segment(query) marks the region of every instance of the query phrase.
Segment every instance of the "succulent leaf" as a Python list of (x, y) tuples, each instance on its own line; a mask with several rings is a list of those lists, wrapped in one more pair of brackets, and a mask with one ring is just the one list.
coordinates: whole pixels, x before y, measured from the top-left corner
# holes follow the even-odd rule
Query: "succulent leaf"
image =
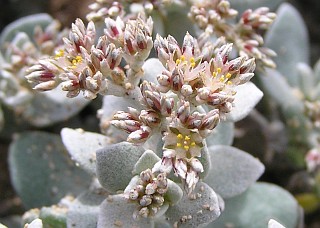
[(235, 88), (236, 92), (234, 103), (234, 107), (228, 115), (227, 113), (227, 120), (235, 122), (245, 118), (254, 107), (261, 99), (264, 93), (251, 82), (247, 82), (246, 84), (240, 85)]
[(208, 175), (204, 180), (209, 186), (223, 198), (229, 198), (233, 197), (242, 193), (260, 177), (264, 171), (264, 167), (262, 163), (251, 155), (243, 151), (233, 147), (221, 145), (213, 146), (208, 148), (210, 154), (211, 164), (211, 168)]
[(96, 133), (90, 132), (86, 132), (82, 129), (78, 129), (74, 130), (69, 128), (63, 128), (61, 132), (62, 141), (69, 153), (72, 159), (87, 172), (92, 175), (96, 175), (96, 151), (106, 146), (111, 143), (109, 138), (107, 136)]
[(100, 183), (106, 190), (112, 193), (125, 189), (131, 179), (132, 175), (132, 171), (135, 165), (141, 156), (144, 152), (143, 148), (126, 142), (122, 142), (117, 144), (109, 145), (101, 149), (97, 150), (96, 154), (97, 168), (97, 176)]
[(91, 181), (91, 177), (87, 173), (75, 166), (68, 156), (61, 140), (60, 136), (54, 134), (36, 131), (32, 131), (19, 134), (11, 144), (9, 150), (9, 161), (11, 180), (15, 190), (19, 195), (24, 206), (28, 208), (40, 207), (44, 205), (50, 205), (56, 203), (67, 194), (78, 194), (88, 187)]
[(296, 66), (299, 62), (303, 62), (309, 64), (309, 45), (308, 34), (307, 29), (302, 17), (299, 13), (291, 4), (287, 3), (282, 3), (277, 12), (277, 17), (271, 27), (266, 34), (265, 39), (265, 45), (273, 50), (277, 53), (277, 57), (274, 58), (275, 63), (276, 61), (278, 71), (287, 79), (288, 83), (292, 86), (298, 86), (298, 75), (297, 71)]
[(127, 199), (121, 194), (118, 195), (110, 196), (101, 203), (98, 219), (97, 228), (103, 228), (108, 227), (112, 228), (123, 227), (137, 227), (154, 228), (154, 222), (150, 219), (141, 218), (138, 220), (133, 220), (133, 214), (137, 206), (135, 203), (129, 203)]
[(268, 183), (255, 183), (244, 193), (238, 196), (226, 200), (225, 210), (217, 220), (207, 227), (215, 227), (219, 228), (225, 227), (226, 224), (234, 224), (240, 228), (258, 228), (267, 227), (270, 218), (275, 218), (280, 223), (286, 227), (297, 227), (299, 215), (299, 208), (298, 204), (294, 198), (290, 193), (278, 186)]
[(195, 199), (190, 199), (186, 193), (183, 197), (179, 202), (179, 203), (169, 208), (166, 214), (167, 219), (169, 223), (173, 226), (182, 227), (196, 227), (207, 224), (218, 218), (220, 214), (220, 210), (219, 205), (218, 198), (215, 192), (206, 184), (202, 182), (199, 182), (196, 187), (194, 191)]

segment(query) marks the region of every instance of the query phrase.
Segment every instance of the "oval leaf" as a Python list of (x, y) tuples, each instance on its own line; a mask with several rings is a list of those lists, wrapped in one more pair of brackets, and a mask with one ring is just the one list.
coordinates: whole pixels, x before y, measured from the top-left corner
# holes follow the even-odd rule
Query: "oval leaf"
[(161, 160), (154, 152), (150, 150), (146, 150), (142, 155), (134, 166), (134, 168), (132, 172), (132, 174), (138, 174), (138, 175), (143, 171), (149, 168), (150, 169), (152, 169), (155, 164), (159, 161)]
[(96, 154), (97, 168), (97, 176), (100, 183), (108, 192), (114, 193), (120, 190), (124, 190), (130, 181), (132, 177), (132, 172), (136, 163), (144, 152), (143, 148), (139, 146), (136, 146), (127, 142), (121, 142), (121, 143), (110, 145), (102, 149), (97, 150)]
[(263, 92), (258, 88), (251, 82), (247, 82), (246, 84), (240, 85), (236, 87), (236, 93), (234, 103), (234, 107), (228, 115), (227, 113), (227, 120), (235, 122), (240, 120), (246, 117), (258, 102), (260, 101), (263, 96)]
[(167, 220), (175, 227), (196, 227), (207, 224), (218, 218), (220, 214), (220, 210), (219, 205), (218, 198), (214, 191), (206, 184), (202, 182), (199, 182), (196, 187), (194, 191), (195, 199), (190, 199), (186, 193), (177, 205), (170, 207), (166, 213)]
[(297, 227), (299, 215), (299, 207), (295, 199), (290, 193), (276, 185), (267, 183), (255, 183), (243, 194), (230, 199), (226, 200), (225, 205), (225, 210), (220, 217), (208, 227), (222, 228), (226, 227), (226, 224), (230, 224), (239, 228), (264, 228), (268, 226), (269, 219), (273, 218), (286, 227)]
[(34, 97), (31, 101), (22, 114), (23, 118), (33, 125), (39, 127), (48, 126), (61, 121), (64, 121), (75, 115), (83, 109), (90, 101), (85, 99), (84, 97), (80, 96), (73, 98), (67, 98), (65, 93), (59, 87), (55, 89), (47, 92), (35, 93)]
[(54, 204), (67, 194), (78, 194), (88, 187), (91, 181), (91, 177), (87, 173), (75, 166), (69, 157), (59, 135), (42, 132), (26, 132), (19, 135), (11, 144), (9, 150), (9, 163), (11, 180), (14, 187), (26, 208), (31, 208)]
[(90, 227), (97, 227), (98, 216), (100, 209), (100, 205), (106, 197), (106, 194), (101, 193), (99, 192), (90, 191), (83, 193), (74, 200), (70, 206), (67, 215), (67, 227), (87, 228)]
[(82, 129), (78, 129), (74, 130), (69, 128), (63, 128), (61, 132), (62, 141), (69, 153), (72, 159), (91, 175), (96, 175), (96, 151), (110, 144), (110, 140), (107, 136), (96, 133), (86, 132)]
[(97, 228), (104, 228), (109, 227), (111, 228), (126, 227), (153, 228), (155, 223), (151, 220), (142, 218), (138, 220), (133, 220), (133, 214), (135, 210), (138, 205), (133, 203), (129, 203), (127, 199), (123, 195), (119, 195), (109, 196), (108, 199), (104, 200), (101, 205), (99, 214), (98, 219), (98, 223)]
[(281, 73), (288, 81), (290, 85), (298, 87), (298, 76), (296, 66), (299, 62), (304, 62), (309, 64), (309, 55), (310, 57), (309, 49), (308, 34), (306, 26), (302, 17), (299, 13), (291, 4), (287, 3), (282, 3), (277, 12), (277, 17), (274, 22), (274, 23), (268, 31), (265, 38), (265, 45), (273, 50), (277, 53), (277, 57), (274, 58), (275, 63), (277, 64), (277, 68)]
[(217, 145), (219, 146), (212, 146), (208, 148), (210, 153), (211, 163), (211, 169), (208, 175), (204, 180), (207, 184), (211, 187), (223, 198), (228, 198), (233, 197), (242, 193), (261, 176), (264, 171), (264, 166), (260, 161), (249, 154), (243, 151), (233, 147), (229, 146)]
[(221, 121), (213, 131), (206, 139), (207, 145), (208, 147), (214, 145), (232, 145), (234, 137), (234, 124), (233, 122), (225, 121)]
[(1, 49), (3, 52), (4, 48), (3, 44), (8, 41), (11, 41), (16, 34), (21, 31), (27, 33), (31, 38), (34, 34), (34, 29), (36, 25), (40, 25), (40, 26), (44, 27), (50, 24), (53, 20), (51, 16), (47, 14), (43, 13), (39, 14), (35, 14), (23, 17), (16, 20), (5, 27), (1, 34), (0, 39)]

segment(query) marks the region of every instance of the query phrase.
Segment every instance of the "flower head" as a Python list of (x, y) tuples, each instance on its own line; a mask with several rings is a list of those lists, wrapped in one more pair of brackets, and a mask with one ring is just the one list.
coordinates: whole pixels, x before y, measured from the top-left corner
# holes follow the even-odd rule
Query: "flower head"
[(134, 218), (136, 219), (140, 217), (146, 218), (149, 217), (154, 217), (163, 205), (165, 201), (164, 195), (167, 191), (168, 187), (166, 173), (161, 173), (155, 176), (150, 169), (146, 170), (141, 172), (139, 179), (135, 187), (132, 188), (125, 192), (126, 196), (129, 200), (133, 202), (137, 202), (139, 206), (136, 209), (133, 215)]

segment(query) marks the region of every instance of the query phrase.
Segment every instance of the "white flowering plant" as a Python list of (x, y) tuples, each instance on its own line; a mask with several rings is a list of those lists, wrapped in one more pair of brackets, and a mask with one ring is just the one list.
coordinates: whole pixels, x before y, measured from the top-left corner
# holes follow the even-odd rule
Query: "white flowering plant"
[[(301, 88), (309, 99), (305, 100), (306, 114), (299, 108), (300, 103), (284, 106), (284, 100), (298, 99), (282, 76), (274, 77), (287, 67), (278, 67), (283, 60), (277, 55), (281, 41), (277, 40), (277, 27), (283, 26), (282, 18), (293, 10), (290, 5), (284, 3), (279, 9), (278, 15), (252, 1), (253, 10), (249, 9), (243, 10), (241, 1), (214, 0), (164, 1), (118, 1), (98, 0), (89, 6), (90, 10), (85, 19), (76, 18), (70, 28), (62, 29), (58, 22), (46, 14), (30, 15), (7, 26), (2, 33), (0, 39), (1, 44), (0, 95), (1, 104), (21, 118), (25, 124), (10, 145), (9, 161), (12, 183), (27, 211), (22, 217), (21, 224), (28, 227), (265, 227), (299, 227), (303, 222), (301, 207), (289, 192), (272, 183), (257, 182), (265, 170), (265, 166), (253, 155), (233, 146), (234, 137), (238, 134), (235, 123), (253, 114), (267, 135), (274, 130), (255, 108), (265, 92), (273, 97), (271, 103), (277, 100), (284, 116), (303, 115), (303, 121), (318, 120), (317, 88), (314, 93), (308, 87), (312, 79), (307, 79)], [(102, 98), (102, 106), (96, 109), (100, 132), (94, 132), (68, 126), (59, 128), (60, 135), (43, 131), (43, 127), (50, 127), (62, 121), (75, 119), (80, 110)], [(319, 156), (306, 164), (315, 171), (320, 165)], [(265, 1), (261, 3), (275, 9), (282, 1)], [(317, 138), (316, 125), (307, 133)], [(282, 132), (277, 127), (275, 134)], [(31, 132), (30, 126), (37, 128)], [(9, 128), (5, 124), (3, 131)]]

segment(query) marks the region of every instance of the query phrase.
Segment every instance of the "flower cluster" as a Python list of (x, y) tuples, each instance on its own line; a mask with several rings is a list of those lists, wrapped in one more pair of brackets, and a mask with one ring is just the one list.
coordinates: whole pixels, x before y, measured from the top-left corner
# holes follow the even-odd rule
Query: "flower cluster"
[[(173, 170), (174, 174), (180, 177), (185, 184), (187, 190), (190, 194), (199, 180), (199, 175), (203, 170), (203, 166), (198, 159), (201, 155), (201, 151), (204, 146), (204, 140), (213, 130), (224, 116), (232, 110), (236, 87), (247, 82), (253, 75), (255, 63), (253, 58), (239, 57), (229, 61), (229, 54), (232, 48), (232, 44), (212, 45), (218, 50), (212, 50), (209, 56), (207, 51), (201, 48), (196, 39), (187, 33), (184, 38), (181, 48), (174, 37), (163, 38), (158, 34), (154, 44), (159, 58), (165, 69), (157, 78), (159, 84), (144, 81), (140, 86), (142, 98), (139, 100), (144, 107), (140, 110), (130, 107), (128, 112), (120, 111), (116, 112), (111, 123), (117, 127), (129, 133), (127, 140), (132, 143), (139, 144), (143, 143), (156, 132), (162, 132), (164, 145), (162, 160), (155, 165), (153, 172), (169, 173)], [(203, 47), (209, 46), (204, 43)]]
[[(94, 99), (99, 94), (104, 94), (123, 95), (127, 89), (133, 89), (139, 81), (141, 73), (141, 67), (143, 62), (147, 58), (152, 47), (152, 41), (151, 37), (152, 31), (152, 19), (145, 20), (144, 15), (139, 15), (138, 18), (126, 21), (126, 27), (124, 22), (119, 16), (116, 21), (108, 17), (105, 22), (106, 23), (105, 34), (99, 37), (97, 44), (95, 44), (96, 34), (94, 23), (91, 21), (86, 28), (84, 24), (79, 18), (73, 25), (69, 34), (69, 39), (65, 38), (63, 48), (57, 51), (55, 56), (41, 60), (35, 65), (28, 69), (28, 73), (27, 77), (28, 81), (34, 85), (34, 89), (43, 91), (52, 89), (61, 84), (63, 90), (68, 91), (67, 96), (74, 97), (78, 95), (80, 91), (84, 91), (84, 97), (88, 99)], [(132, 68), (125, 71), (126, 67), (119, 67), (123, 57)]]
[(168, 187), (167, 178), (165, 173), (161, 173), (155, 176), (150, 169), (141, 172), (137, 185), (133, 188), (125, 192), (126, 197), (131, 201), (139, 203), (139, 205), (132, 216), (136, 219), (140, 217), (146, 218), (149, 217), (154, 217), (160, 209), (164, 204), (165, 200), (164, 195), (167, 191)]
[(31, 38), (24, 32), (17, 33), (13, 40), (7, 44), (4, 60), (1, 65), (1, 75), (9, 75), (5, 77), (1, 77), (1, 82), (0, 86), (1, 90), (1, 96), (3, 99), (15, 96), (19, 96), (23, 100), (19, 94), (24, 93), (29, 95), (27, 96), (32, 96), (32, 91), (29, 84), (25, 81), (25, 72), (27, 68), (36, 64), (38, 60), (46, 58), (54, 53), (63, 43), (62, 38), (67, 34), (67, 30), (60, 31), (61, 27), (59, 21), (53, 21), (49, 25), (44, 28), (39, 26), (35, 27), (33, 37)]
[(229, 19), (234, 19), (238, 13), (238, 12), (230, 7), (230, 3), (225, 0), (217, 0), (213, 1), (206, 0), (202, 1), (197, 1), (190, 9), (189, 16), (203, 31), (205, 37), (214, 34), (219, 37), (224, 36), (228, 42), (234, 43), (239, 52), (240, 56), (255, 57), (261, 68), (268, 67), (274, 68), (275, 64), (271, 58), (277, 54), (269, 48), (263, 47), (264, 42), (260, 32), (269, 28), (276, 16), (275, 13), (271, 13), (267, 7), (261, 7), (255, 10), (246, 10), (241, 16), (237, 24), (232, 24)]
[(162, 92), (166, 92), (170, 90), (178, 94), (195, 105), (200, 105), (205, 103), (219, 110), (222, 115), (231, 111), (235, 93), (235, 87), (245, 83), (251, 79), (255, 66), (255, 61), (253, 58), (239, 57), (229, 61), (229, 55), (232, 49), (232, 44), (224, 44), (215, 51), (212, 52), (213, 57), (208, 61), (202, 58), (204, 52), (208, 58), (206, 47), (209, 46), (205, 44), (200, 48), (196, 39), (187, 33), (181, 48), (178, 45), (176, 40), (170, 36), (166, 39), (158, 36), (155, 42), (155, 48), (158, 52), (159, 58), (167, 69), (157, 78)]

